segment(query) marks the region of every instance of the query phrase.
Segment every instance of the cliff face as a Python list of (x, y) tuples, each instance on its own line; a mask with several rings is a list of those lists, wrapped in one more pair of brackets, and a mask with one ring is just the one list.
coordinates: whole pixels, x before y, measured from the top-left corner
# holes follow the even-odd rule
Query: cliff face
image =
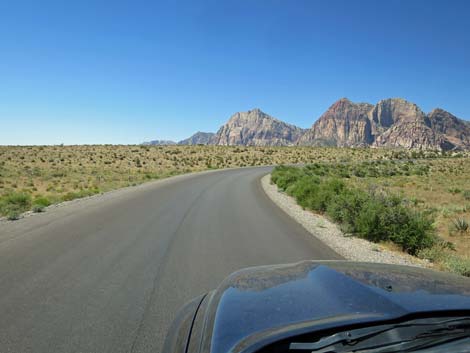
[(270, 116), (258, 109), (254, 109), (247, 112), (240, 112), (233, 115), (218, 131), (213, 140), (213, 144), (220, 145), (235, 145), (258, 146), (285, 146), (294, 145), (305, 131), (293, 125), (285, 123)]
[(369, 117), (372, 123), (373, 128), (374, 140), (373, 145), (379, 147), (403, 147), (407, 148), (440, 149), (445, 145), (444, 139), (432, 130), (429, 119), (423, 111), (415, 104), (400, 98), (380, 100), (369, 113)]
[[(220, 128), (216, 134), (199, 132), (187, 139), (183, 140), (177, 143), (183, 145), (208, 144), (217, 145), (276, 146), (304, 145), (317, 146), (362, 147), (368, 146), (377, 147), (395, 147), (419, 149), (435, 149), (439, 150), (470, 149), (470, 123), (460, 119), (442, 109), (435, 109), (428, 114), (424, 113), (417, 105), (400, 98), (392, 98), (379, 101), (376, 105), (365, 103), (354, 103), (346, 98), (342, 98), (329, 107), (327, 111), (315, 122), (311, 128), (305, 130), (281, 121), (272, 117), (258, 109), (236, 113)], [(176, 144), (171, 141), (153, 141), (146, 144)]]
[(378, 135), (394, 125), (417, 122), (422, 123), (429, 127), (429, 120), (417, 105), (400, 98), (390, 98), (378, 102), (369, 113), (369, 118), (372, 122), (374, 135)]
[(438, 133), (443, 135), (449, 143), (453, 144), (456, 148), (465, 149), (470, 149), (470, 126), (469, 122), (464, 121), (456, 117), (450, 113), (440, 108), (436, 108), (428, 114), (430, 121), (432, 129)]
[(365, 103), (354, 104), (346, 98), (342, 98), (330, 107), (299, 140), (299, 145), (318, 145), (341, 146), (364, 146), (370, 144), (373, 140), (370, 121), (367, 114), (373, 107), (372, 105)]
[(307, 145), (359, 146), (390, 147), (398, 147), (418, 149), (435, 149), (439, 150), (466, 149), (470, 148), (470, 125), (466, 122), (441, 109), (436, 109), (427, 115), (415, 104), (400, 98), (383, 99), (374, 106), (366, 103), (355, 104), (344, 98), (332, 105), (303, 136), (298, 144)]
[(182, 140), (177, 143), (180, 145), (196, 145), (200, 144), (205, 145), (211, 144), (215, 135), (214, 133), (200, 132), (198, 132), (186, 139)]
[(432, 130), (429, 126), (417, 121), (412, 121), (410, 122), (403, 122), (399, 124), (393, 125), (383, 133), (377, 136), (373, 144), (376, 147), (400, 147), (412, 149), (425, 149), (448, 150), (453, 149), (454, 146), (451, 144), (441, 135)]

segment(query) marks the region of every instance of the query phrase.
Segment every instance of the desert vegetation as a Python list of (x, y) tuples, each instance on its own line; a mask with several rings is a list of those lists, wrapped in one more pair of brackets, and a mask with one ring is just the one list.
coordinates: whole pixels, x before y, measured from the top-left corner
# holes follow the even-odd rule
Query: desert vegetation
[(389, 158), (381, 158), (374, 160), (353, 159), (342, 162), (318, 162), (301, 167), (279, 166), (273, 171), (272, 180), (279, 188), (295, 198), (302, 207), (324, 214), (340, 225), (344, 232), (392, 247), (429, 260), (442, 269), (470, 276), (470, 159), (462, 154), (446, 155), (441, 156), (415, 152), (397, 153)]
[[(15, 219), (23, 212), (30, 210), (41, 212), (47, 206), (58, 202), (71, 200), (178, 174), (211, 169), (267, 165), (292, 164), (308, 164), (324, 162), (344, 165), (352, 161), (373, 161), (417, 159), (427, 159), (444, 158), (440, 152), (411, 152), (403, 150), (327, 148), (296, 147), (192, 146), (100, 145), (80, 146), (0, 146), (0, 215)], [(470, 187), (456, 183), (446, 185), (453, 192), (447, 192), (451, 198), (470, 198)], [(444, 168), (448, 175), (453, 167), (465, 176), (465, 165), (441, 163), (436, 160), (435, 170)], [(365, 165), (361, 168), (349, 171), (352, 175), (363, 172), (370, 173), (372, 169)], [(455, 204), (448, 204), (444, 212), (447, 216), (455, 210)], [(382, 164), (382, 168), (389, 168), (388, 173), (395, 173), (394, 165)], [(420, 182), (422, 176), (416, 175), (415, 182)], [(458, 211), (454, 217), (464, 217)], [(460, 159), (452, 158), (453, 163), (457, 163)], [(404, 169), (409, 164), (401, 163)], [(422, 168), (432, 168), (430, 164)], [(399, 173), (406, 174), (405, 169)], [(421, 198), (419, 193), (416, 198)]]
[(260, 147), (188, 146), (100, 145), (88, 146), (0, 146), (0, 215), (16, 220), (22, 212), (32, 210), (39, 213), (51, 204), (71, 200), (178, 174), (211, 169), (279, 164), (311, 163), (315, 161), (338, 161), (351, 158), (388, 158), (386, 152), (375, 150), (340, 150), (316, 148)]

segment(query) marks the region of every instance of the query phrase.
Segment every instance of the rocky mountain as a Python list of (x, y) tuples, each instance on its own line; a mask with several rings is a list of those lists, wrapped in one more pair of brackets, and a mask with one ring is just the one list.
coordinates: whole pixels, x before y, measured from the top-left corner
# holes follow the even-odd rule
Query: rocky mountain
[(202, 132), (198, 132), (186, 139), (182, 140), (177, 143), (180, 145), (196, 145), (200, 144), (205, 145), (212, 144), (213, 139), (215, 135), (214, 133)]
[(368, 113), (373, 107), (370, 103), (353, 103), (346, 98), (342, 98), (333, 104), (315, 123), (311, 129), (307, 130), (299, 140), (298, 144), (305, 145), (349, 146), (363, 146), (371, 144), (373, 141), (371, 120), (369, 120)]
[[(198, 132), (189, 138), (177, 143), (183, 145), (209, 144), (214, 145), (277, 146), (290, 146), (295, 145), (318, 146), (360, 147), (368, 146), (379, 147), (449, 150), (470, 149), (470, 123), (460, 119), (445, 110), (437, 108), (426, 115), (416, 104), (400, 98), (392, 98), (381, 100), (375, 105), (367, 103), (354, 103), (346, 98), (342, 98), (332, 105), (328, 109), (309, 129), (303, 129), (286, 123), (272, 117), (258, 109), (236, 113), (215, 133)], [(156, 140), (144, 144), (163, 145), (175, 145), (174, 141), (164, 141)]]
[(239, 112), (234, 114), (218, 131), (214, 137), (213, 144), (218, 145), (235, 145), (258, 146), (287, 146), (296, 144), (300, 137), (304, 134), (304, 130), (298, 127), (286, 123), (272, 117), (258, 109), (254, 109), (247, 112)]
[(470, 122), (459, 119), (450, 113), (440, 108), (436, 108), (428, 114), (429, 120), (430, 118), (431, 127), (434, 131), (444, 136), (447, 140), (449, 142), (457, 148), (466, 149), (470, 149)]
[(398, 147), (418, 149), (436, 149), (441, 150), (464, 149), (470, 148), (470, 125), (466, 122), (441, 109), (436, 109), (427, 115), (415, 104), (400, 98), (383, 99), (374, 106), (366, 103), (353, 103), (346, 98), (342, 98), (331, 106), (313, 125), (311, 129), (306, 132), (298, 142), (303, 145), (358, 146), (391, 147)]
[(399, 147), (412, 148), (435, 149), (450, 149), (451, 147), (447, 145), (445, 138), (431, 128), (430, 119), (417, 105), (400, 98), (380, 100), (368, 114), (372, 123), (372, 132), (374, 136), (374, 140), (373, 145), (379, 147)]

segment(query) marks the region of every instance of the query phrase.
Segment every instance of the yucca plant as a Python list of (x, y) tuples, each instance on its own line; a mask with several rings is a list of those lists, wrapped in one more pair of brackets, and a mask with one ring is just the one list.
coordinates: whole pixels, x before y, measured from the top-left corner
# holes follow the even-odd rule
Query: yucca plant
[(469, 222), (462, 218), (458, 218), (453, 221), (453, 225), (454, 229), (458, 232), (463, 233), (469, 232), (470, 228), (470, 226)]

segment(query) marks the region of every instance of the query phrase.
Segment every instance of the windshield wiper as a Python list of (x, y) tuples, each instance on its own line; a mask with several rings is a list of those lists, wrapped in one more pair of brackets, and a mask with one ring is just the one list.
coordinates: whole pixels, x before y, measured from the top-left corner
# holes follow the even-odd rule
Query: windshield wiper
[(305, 350), (317, 353), (336, 352), (368, 352), (381, 353), (399, 351), (415, 351), (426, 347), (430, 347), (446, 343), (452, 341), (470, 337), (470, 317), (465, 317), (461, 318), (444, 318), (415, 320), (402, 323), (376, 326), (342, 332), (322, 338), (315, 342), (294, 342), (290, 343), (290, 350)]
[[(450, 335), (439, 337), (431, 337), (415, 339), (415, 340), (389, 344), (381, 344), (377, 346), (353, 347), (348, 347), (349, 351), (356, 353), (379, 353), (414, 352), (416, 353), (425, 350), (426, 353), (431, 353), (430, 348), (435, 347), (439, 347), (438, 352), (466, 353), (470, 352), (470, 338), (468, 334), (454, 335)], [(454, 348), (450, 351), (449, 343), (455, 343)], [(459, 349), (465, 348), (465, 350), (456, 351), (457, 347)], [(328, 352), (334, 352), (329, 349)], [(445, 346), (445, 350), (441, 349)], [(343, 346), (343, 353), (345, 348)], [(323, 351), (321, 350), (317, 352)]]

